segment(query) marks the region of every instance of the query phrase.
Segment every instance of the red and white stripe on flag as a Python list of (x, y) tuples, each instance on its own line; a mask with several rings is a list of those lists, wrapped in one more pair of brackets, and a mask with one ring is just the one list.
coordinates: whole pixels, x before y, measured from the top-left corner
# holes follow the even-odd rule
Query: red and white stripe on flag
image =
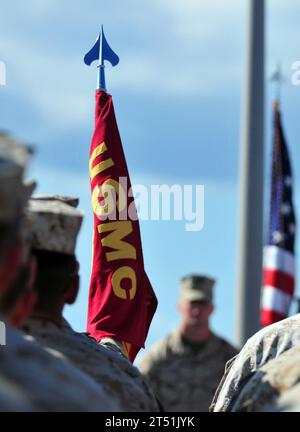
[(277, 246), (272, 245), (264, 246), (263, 257), (263, 283), (261, 303), (261, 322), (264, 327), (285, 318), (288, 316), (289, 310), (293, 296), (295, 283), (295, 258), (292, 253)]

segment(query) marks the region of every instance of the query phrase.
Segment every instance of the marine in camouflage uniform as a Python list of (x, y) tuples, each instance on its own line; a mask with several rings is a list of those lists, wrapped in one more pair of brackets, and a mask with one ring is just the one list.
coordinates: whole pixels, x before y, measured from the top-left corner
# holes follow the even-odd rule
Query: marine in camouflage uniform
[[(231, 412), (257, 412), (274, 410), (278, 403), (279, 407), (281, 403), (278, 399), (282, 398), (287, 399), (286, 393), (298, 395), (298, 407), (300, 406), (299, 402), (300, 366), (300, 346), (296, 346), (287, 351), (275, 358), (271, 360), (253, 374), (242, 388), (237, 397), (232, 404)], [(284, 410), (289, 410), (287, 405)], [(296, 386), (298, 390), (293, 390)]]
[[(152, 392), (139, 371), (121, 353), (116, 345), (112, 344), (112, 349), (102, 346), (85, 334), (74, 331), (62, 315), (64, 303), (74, 303), (79, 285), (78, 280), (78, 267), (74, 263), (78, 264), (75, 257), (75, 246), (82, 219), (82, 213), (76, 209), (79, 200), (70, 197), (52, 196), (35, 196), (30, 200), (27, 215), (32, 227), (32, 248), (37, 261), (37, 274), (36, 287), (39, 297), (35, 308), (30, 319), (26, 322), (23, 328), (26, 333), (31, 336), (45, 348), (56, 351), (74, 365), (87, 374), (104, 388), (108, 396), (117, 401), (123, 411), (159, 411), (158, 403)], [(72, 270), (65, 277), (65, 288), (61, 289), (61, 271), (66, 272), (61, 267), (65, 261), (67, 266), (71, 264), (66, 261), (66, 256), (70, 256)], [(54, 306), (59, 303), (61, 307)], [(53, 265), (57, 260), (57, 266)], [(107, 340), (106, 344), (111, 345)]]
[(237, 353), (236, 349), (223, 339), (212, 332), (209, 328), (209, 317), (213, 310), (212, 295), (214, 280), (205, 276), (192, 275), (182, 279), (179, 307), (182, 315), (182, 323), (179, 329), (168, 335), (149, 350), (144, 356), (139, 365), (142, 372), (145, 376), (164, 407), (166, 411), (207, 411), (215, 391), (224, 371), (225, 363)]
[[(24, 287), (20, 286), (14, 292), (15, 304), (11, 304), (11, 287), (15, 285), (19, 275), (27, 265), (27, 250), (23, 246), (21, 240), (20, 225), (23, 209), (32, 187), (23, 183), (24, 170), (30, 158), (30, 152), (28, 148), (6, 134), (0, 132), (0, 320), (6, 322), (6, 345), (0, 345), (0, 411), (114, 411), (120, 408), (116, 402), (108, 399), (104, 391), (85, 374), (45, 351), (37, 344), (26, 340), (24, 334), (10, 326), (7, 322), (18, 313), (19, 320), (25, 316), (26, 309), (22, 310), (22, 305), (29, 307), (30, 303), (26, 305), (25, 300), (21, 301)], [(4, 304), (9, 304), (10, 308), (3, 308)], [(26, 295), (27, 299), (31, 297)]]
[(241, 390), (251, 378), (254, 373), (259, 370), (271, 360), (278, 357), (295, 346), (300, 345), (300, 314), (298, 314), (264, 328), (249, 339), (238, 355), (233, 361), (226, 365), (225, 373), (220, 383), (211, 407), (211, 411), (231, 411), (233, 405), (235, 400), (239, 395)]

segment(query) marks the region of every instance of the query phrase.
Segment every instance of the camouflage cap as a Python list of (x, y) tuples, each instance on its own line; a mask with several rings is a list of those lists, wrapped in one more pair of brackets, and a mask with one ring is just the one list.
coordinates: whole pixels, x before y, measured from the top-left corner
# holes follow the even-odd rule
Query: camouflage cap
[(33, 189), (33, 183), (29, 184), (24, 184), (23, 181), (24, 172), (32, 154), (32, 149), (3, 132), (0, 132), (0, 223), (14, 223), (16, 219), (21, 213)]
[(30, 146), (16, 139), (16, 138), (4, 131), (0, 131), (0, 157), (3, 159), (8, 160), (19, 166), (24, 170), (28, 164), (33, 154), (33, 148)]
[(72, 255), (75, 253), (76, 242), (83, 218), (83, 213), (75, 208), (78, 203), (78, 199), (69, 197), (65, 197), (57, 195), (35, 195), (30, 199), (26, 214), (28, 222), (28, 226), (31, 227), (31, 245), (33, 249), (62, 253)]
[(213, 287), (216, 280), (204, 275), (189, 275), (184, 277), (180, 281), (181, 284), (180, 289), (180, 298), (184, 300), (189, 302), (196, 301), (200, 301), (202, 300), (207, 302), (212, 303), (213, 299)]
[(79, 198), (59, 195), (39, 194), (35, 194), (33, 198), (33, 199), (41, 201), (59, 201), (67, 204), (75, 208), (77, 208), (77, 207), (79, 203)]

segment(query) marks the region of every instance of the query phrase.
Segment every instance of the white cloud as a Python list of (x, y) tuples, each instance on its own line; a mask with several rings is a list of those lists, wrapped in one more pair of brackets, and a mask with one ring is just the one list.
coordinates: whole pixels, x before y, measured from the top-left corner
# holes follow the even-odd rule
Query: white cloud
[(79, 0), (60, 2), (45, 0), (28, 0), (25, 5), (19, 5), (19, 16), (15, 18), (16, 1), (7, 4), (3, 10), (4, 25), (2, 29), (3, 35), (0, 42), (0, 51), (8, 63), (9, 71), (8, 83), (17, 92), (22, 92), (28, 101), (37, 109), (47, 122), (54, 122), (57, 128), (80, 122), (84, 124), (90, 115), (90, 90), (94, 87), (96, 79), (96, 66), (89, 70), (82, 65), (82, 53), (83, 41), (87, 43), (86, 50), (93, 41), (87, 38), (92, 34), (94, 38), (100, 22), (108, 22), (107, 28), (108, 38), (121, 57), (120, 65), (114, 70), (108, 67), (107, 78), (111, 89), (115, 91), (126, 89), (135, 92), (154, 95), (158, 93), (180, 97), (215, 94), (238, 77), (238, 65), (240, 60), (232, 57), (227, 53), (231, 61), (226, 64), (226, 58), (221, 48), (224, 36), (219, 32), (235, 33), (232, 23), (238, 20), (238, 15), (235, 11), (237, 1), (226, 2), (228, 13), (223, 20), (224, 2), (209, 2), (158, 0), (147, 4), (134, 0), (123, 2), (91, 2), (87, 8)]
[[(115, 69), (107, 67), (107, 78), (109, 89), (113, 92), (126, 90), (150, 96), (159, 95), (178, 97), (219, 97), (226, 92), (233, 92), (242, 83), (246, 18), (246, 2), (217, 0), (155, 0), (146, 3), (139, 0), (117, 1), (92, 0), (88, 4), (78, 0), (60, 2), (53, 0), (32, 0), (22, 3), (13, 0), (2, 9), (2, 34), (0, 42), (0, 52), (8, 67), (8, 87), (24, 96), (49, 124), (55, 124), (55, 128), (66, 128), (74, 124), (86, 124), (92, 113), (91, 94), (96, 82), (96, 67), (86, 68), (82, 62), (82, 55), (92, 44), (101, 23), (105, 23), (108, 39), (114, 49), (120, 54), (121, 62)], [(272, 56), (281, 55), (288, 61), (297, 59), (295, 32), (297, 24), (294, 18), (290, 26), (288, 21), (299, 8), (295, 0), (284, 1), (267, 2), (270, 23), (267, 28), (272, 38), (270, 44)], [(18, 2), (19, 15), (14, 14)], [(289, 45), (284, 34), (289, 34)], [(278, 59), (274, 57), (272, 65)]]

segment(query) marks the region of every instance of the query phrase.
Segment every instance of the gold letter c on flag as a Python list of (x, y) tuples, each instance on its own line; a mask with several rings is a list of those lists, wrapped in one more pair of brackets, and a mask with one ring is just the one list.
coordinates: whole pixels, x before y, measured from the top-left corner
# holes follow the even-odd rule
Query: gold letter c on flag
[[(135, 297), (137, 284), (136, 275), (134, 271), (131, 267), (127, 266), (123, 266), (118, 269), (113, 273), (112, 278), (112, 285), (114, 294), (119, 298), (126, 300), (128, 298), (128, 294), (129, 294), (129, 298), (131, 301)], [(131, 281), (131, 288), (128, 290), (121, 287), (121, 283), (123, 279), (130, 279)]]

